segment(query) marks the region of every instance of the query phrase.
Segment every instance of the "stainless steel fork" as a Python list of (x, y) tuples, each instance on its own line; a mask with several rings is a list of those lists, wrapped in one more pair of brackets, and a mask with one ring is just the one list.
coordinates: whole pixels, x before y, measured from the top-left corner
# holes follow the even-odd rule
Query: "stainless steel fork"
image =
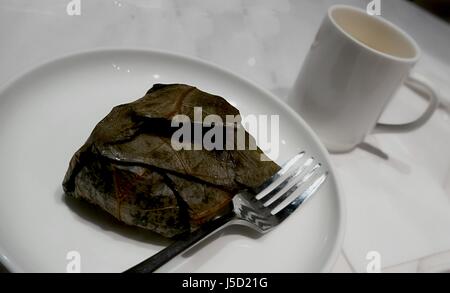
[(172, 244), (146, 260), (124, 272), (127, 273), (151, 273), (174, 257), (188, 249), (209, 236), (229, 225), (244, 225), (253, 229), (260, 233), (267, 233), (273, 229), (282, 222), (309, 198), (310, 198), (325, 181), (328, 175), (328, 171), (323, 168), (321, 163), (318, 162), (312, 157), (307, 156), (305, 152), (301, 152), (286, 163), (280, 170), (253, 192), (243, 191), (237, 194), (232, 201), (233, 207), (231, 212), (225, 215), (219, 217), (202, 226), (201, 228)]

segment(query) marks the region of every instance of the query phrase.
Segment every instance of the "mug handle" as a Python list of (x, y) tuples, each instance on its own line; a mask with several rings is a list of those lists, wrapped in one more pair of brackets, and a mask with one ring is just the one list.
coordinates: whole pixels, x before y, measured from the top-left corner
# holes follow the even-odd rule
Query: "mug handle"
[(429, 101), (429, 105), (425, 112), (416, 120), (408, 123), (402, 124), (387, 124), (379, 123), (376, 125), (374, 133), (403, 133), (412, 131), (420, 127), (426, 123), (432, 116), (436, 110), (439, 104), (439, 100), (437, 92), (426, 78), (416, 73), (408, 76), (404, 83), (405, 85), (416, 93), (422, 96), (427, 97)]

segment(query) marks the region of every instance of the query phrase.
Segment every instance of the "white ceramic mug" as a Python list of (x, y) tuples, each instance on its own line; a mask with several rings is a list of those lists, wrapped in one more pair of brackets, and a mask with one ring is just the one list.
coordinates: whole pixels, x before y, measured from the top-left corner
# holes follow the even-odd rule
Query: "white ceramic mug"
[[(335, 5), (329, 9), (292, 90), (288, 97), (288, 103), (308, 122), (331, 152), (344, 152), (352, 150), (365, 139), (366, 135), (373, 131), (394, 132), (406, 132), (420, 127), (432, 116), (438, 105), (437, 94), (425, 80), (416, 74), (412, 75), (410, 71), (420, 58), (420, 49), (414, 40), (401, 29), (380, 17), (368, 15), (365, 10), (343, 5)], [(402, 83), (421, 94), (429, 97), (429, 106), (422, 116), (415, 121), (399, 125), (390, 125), (377, 123), (384, 109)]]

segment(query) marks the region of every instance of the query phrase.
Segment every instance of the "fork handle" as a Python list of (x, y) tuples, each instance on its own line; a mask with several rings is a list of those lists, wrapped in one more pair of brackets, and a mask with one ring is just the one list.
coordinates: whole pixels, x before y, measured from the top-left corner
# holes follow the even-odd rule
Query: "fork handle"
[(156, 254), (147, 259), (135, 266), (125, 271), (124, 273), (149, 273), (153, 272), (176, 256), (187, 250), (195, 244), (205, 239), (210, 235), (224, 227), (228, 223), (235, 217), (235, 213), (229, 213), (205, 224), (200, 227), (199, 229), (176, 241)]

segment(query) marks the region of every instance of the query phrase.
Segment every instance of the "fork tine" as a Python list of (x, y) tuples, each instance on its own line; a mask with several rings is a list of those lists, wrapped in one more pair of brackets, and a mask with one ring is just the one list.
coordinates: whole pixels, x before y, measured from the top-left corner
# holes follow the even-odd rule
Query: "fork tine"
[(325, 181), (328, 176), (329, 172), (326, 172), (319, 177), (304, 191), (295, 199), (289, 204), (278, 212), (274, 214), (278, 219), (280, 222), (284, 220), (315, 193)]
[(299, 167), (297, 171), (291, 174), (276, 186), (269, 192), (265, 194), (259, 194), (256, 199), (261, 200), (262, 203), (266, 205), (266, 204), (270, 204), (270, 203), (272, 199), (276, 199), (276, 196), (283, 193), (289, 188), (291, 188), (292, 182), (296, 182), (293, 180), (301, 175), (303, 175), (307, 168), (308, 167), (314, 162), (314, 158), (310, 158), (304, 162), (302, 166)]
[(313, 176), (317, 169), (321, 167), (320, 163), (314, 166), (306, 175), (302, 177), (300, 181), (295, 184), (291, 187), (285, 192), (281, 193), (281, 194), (276, 200), (269, 204), (269, 203), (265, 204), (265, 207), (266, 206), (271, 210), (275, 209), (277, 206), (283, 202), (290, 196), (299, 188)]
[(258, 187), (254, 189), (254, 192), (259, 195), (270, 191), (275, 185), (275, 183), (279, 184), (279, 182), (286, 173), (305, 155), (305, 154), (304, 150), (296, 155), (282, 166), (282, 168), (270, 178), (263, 183), (263, 184)]

